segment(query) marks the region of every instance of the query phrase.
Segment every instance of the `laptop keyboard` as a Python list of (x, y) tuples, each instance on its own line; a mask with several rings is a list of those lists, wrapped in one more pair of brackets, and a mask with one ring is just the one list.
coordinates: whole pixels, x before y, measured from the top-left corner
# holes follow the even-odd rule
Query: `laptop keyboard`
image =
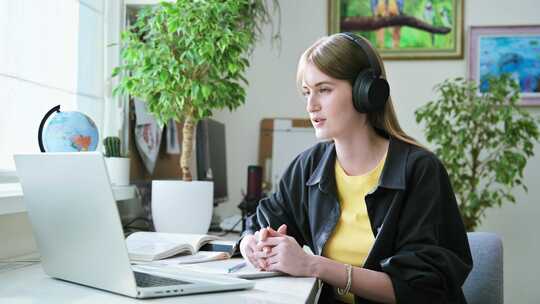
[(157, 276), (145, 273), (139, 272), (134, 272), (137, 286), (142, 287), (170, 286), (179, 285), (191, 284), (193, 283), (175, 279)]

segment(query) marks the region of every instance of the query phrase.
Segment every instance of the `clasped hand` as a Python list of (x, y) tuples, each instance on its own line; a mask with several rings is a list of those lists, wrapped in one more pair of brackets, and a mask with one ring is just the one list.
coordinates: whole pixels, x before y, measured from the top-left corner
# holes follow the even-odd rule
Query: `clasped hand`
[(293, 237), (287, 235), (287, 225), (281, 225), (277, 231), (270, 227), (261, 229), (254, 234), (245, 236), (240, 245), (240, 249), (243, 257), (251, 263), (255, 267), (267, 271), (278, 271), (286, 273), (293, 276), (311, 276), (312, 256), (308, 254), (304, 251)]

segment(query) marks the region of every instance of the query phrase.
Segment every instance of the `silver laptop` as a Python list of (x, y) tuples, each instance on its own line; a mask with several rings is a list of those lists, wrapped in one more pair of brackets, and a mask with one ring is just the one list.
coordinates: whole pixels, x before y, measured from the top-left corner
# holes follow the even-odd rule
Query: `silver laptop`
[(85, 152), (83, 153), (48, 153), (15, 155), (16, 168), (23, 188), (24, 200), (41, 257), (43, 269), (49, 276), (137, 298), (145, 298), (252, 288), (255, 282), (246, 280), (217, 275), (183, 272), (167, 277), (139, 268), (135, 271), (130, 264), (121, 223), (102, 154), (97, 152)]

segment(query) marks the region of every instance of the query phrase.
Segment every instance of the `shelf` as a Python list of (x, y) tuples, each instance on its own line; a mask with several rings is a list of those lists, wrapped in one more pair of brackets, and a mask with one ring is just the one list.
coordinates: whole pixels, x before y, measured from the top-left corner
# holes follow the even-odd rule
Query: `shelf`
[[(26, 212), (26, 208), (23, 201), (23, 194), (22, 189), (19, 183), (12, 183), (8, 184), (0, 184), (0, 215), (11, 214), (17, 213)], [(133, 185), (126, 186), (112, 186), (114, 196), (117, 201), (121, 201), (136, 198), (136, 187)]]

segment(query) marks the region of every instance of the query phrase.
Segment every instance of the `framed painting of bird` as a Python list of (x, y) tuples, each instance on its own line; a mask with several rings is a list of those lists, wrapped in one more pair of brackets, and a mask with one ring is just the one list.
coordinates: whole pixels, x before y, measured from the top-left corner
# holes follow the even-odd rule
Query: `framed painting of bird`
[(351, 32), (365, 36), (378, 50), (384, 59), (458, 59), (463, 58), (463, 0), (328, 0), (328, 33)]
[(528, 105), (540, 106), (540, 25), (518, 25), (514, 26), (471, 26), (469, 34), (468, 72), (469, 78), (478, 82), (480, 92), (485, 92), (489, 90), (488, 77), (493, 76), (499, 76), (504, 73), (508, 74), (519, 83), (521, 99), (521, 105)]

